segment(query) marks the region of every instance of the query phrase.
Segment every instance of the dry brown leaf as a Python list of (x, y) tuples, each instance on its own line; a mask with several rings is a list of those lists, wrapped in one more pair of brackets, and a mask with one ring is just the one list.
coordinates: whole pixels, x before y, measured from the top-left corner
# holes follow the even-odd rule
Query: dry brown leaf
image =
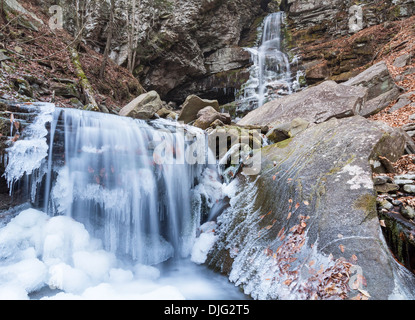
[(289, 286), (293, 281), (294, 280), (288, 279), (282, 283), (285, 284), (283, 285)]

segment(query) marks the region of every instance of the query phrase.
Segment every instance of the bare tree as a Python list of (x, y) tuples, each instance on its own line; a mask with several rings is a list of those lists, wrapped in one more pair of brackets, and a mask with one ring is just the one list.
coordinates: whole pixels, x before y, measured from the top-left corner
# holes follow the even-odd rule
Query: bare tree
[[(137, 0), (130, 0), (126, 0), (126, 7), (127, 13), (126, 11), (127, 21), (127, 44), (128, 48), (127, 50), (128, 54), (127, 69), (132, 73), (134, 69), (135, 65), (134, 56), (133, 52), (135, 48), (137, 28), (136, 20), (137, 12)], [(131, 1), (131, 13), (129, 3)]]
[(0, 22), (6, 23), (7, 21), (4, 5), (4, 0), (1, 0), (0, 7)]
[(105, 50), (104, 51), (104, 56), (101, 67), (100, 72), (100, 77), (104, 79), (106, 65), (108, 60), (112, 41), (114, 30), (114, 25), (115, 5), (115, 0), (111, 0), (110, 11), (110, 15), (108, 25), (108, 32)]

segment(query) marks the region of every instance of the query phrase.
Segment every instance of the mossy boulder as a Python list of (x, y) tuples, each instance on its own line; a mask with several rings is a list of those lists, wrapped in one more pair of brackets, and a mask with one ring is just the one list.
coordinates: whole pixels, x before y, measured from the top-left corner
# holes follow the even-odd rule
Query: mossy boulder
[[(411, 298), (415, 283), (413, 274), (401, 272), (384, 240), (376, 212), (376, 194), (372, 177), (371, 159), (380, 155), (372, 150), (386, 150), (379, 144), (385, 144), (397, 154), (403, 154), (404, 136), (392, 134), (393, 129), (385, 125), (367, 120), (359, 116), (342, 119), (334, 119), (310, 127), (285, 143), (282, 148), (279, 143), (262, 148), (261, 174), (254, 176), (238, 175), (232, 186), (236, 193), (230, 203), (230, 207), (219, 218), (218, 239), (207, 260), (209, 266), (228, 275), (230, 280), (255, 299), (347, 299), (356, 298), (385, 299), (396, 297)], [(385, 139), (386, 135), (392, 139)]]
[(130, 103), (120, 110), (119, 115), (124, 116), (131, 117), (137, 119), (148, 120), (153, 118), (157, 112), (163, 108), (163, 103), (160, 97), (156, 91), (151, 91), (141, 95), (132, 101)]

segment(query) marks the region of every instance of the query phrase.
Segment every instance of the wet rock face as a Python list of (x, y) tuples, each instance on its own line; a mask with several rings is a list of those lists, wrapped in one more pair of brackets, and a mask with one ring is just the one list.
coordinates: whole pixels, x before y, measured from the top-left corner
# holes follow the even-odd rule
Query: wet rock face
[[(249, 177), (239, 176), (235, 183), (236, 196), (231, 200), (231, 206), (219, 219), (219, 240), (208, 258), (208, 264), (213, 268), (228, 274), (231, 281), (244, 288), (245, 292), (258, 299), (327, 299), (362, 298), (387, 299), (395, 293), (401, 293), (395, 284), (414, 280), (410, 274), (397, 274), (397, 266), (382, 237), (376, 210), (376, 195), (369, 160), (380, 155), (373, 150), (385, 150), (381, 145), (387, 144), (390, 151), (393, 146), (399, 147), (392, 153), (403, 154), (404, 138), (385, 125), (378, 124), (357, 116), (344, 119), (335, 119), (310, 127), (290, 140), (263, 148), (262, 155), (262, 170), (260, 175)], [(388, 158), (392, 154), (382, 154)]]

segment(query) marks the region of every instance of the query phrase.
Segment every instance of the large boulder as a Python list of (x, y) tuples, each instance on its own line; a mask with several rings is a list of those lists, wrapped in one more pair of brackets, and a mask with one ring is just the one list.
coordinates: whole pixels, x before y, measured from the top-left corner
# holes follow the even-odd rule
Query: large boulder
[(355, 87), (339, 84), (333, 81), (326, 81), (319, 85), (291, 95), (270, 102), (251, 112), (238, 122), (239, 125), (262, 125), (279, 124), (291, 121), (297, 118), (301, 118), (311, 123), (320, 123), (328, 120), (332, 118), (341, 118), (359, 114), (367, 96), (367, 88)]
[(219, 111), (219, 105), (218, 101), (214, 100), (210, 100), (202, 99), (196, 95), (192, 95), (187, 98), (183, 104), (181, 113), (178, 120), (182, 121), (186, 124), (196, 120), (198, 116), (199, 111), (209, 106), (213, 107), (217, 111)]
[(163, 103), (160, 97), (156, 91), (151, 91), (141, 95), (132, 101), (130, 103), (120, 110), (119, 115), (122, 116), (133, 117), (131, 118), (147, 120), (152, 119), (159, 110), (163, 108)]
[(229, 114), (221, 113), (217, 111), (212, 107), (208, 106), (199, 111), (197, 115), (198, 119), (195, 121), (194, 126), (203, 129), (201, 130), (206, 130), (213, 122), (217, 120), (221, 121), (222, 124), (231, 124), (231, 117)]
[(385, 108), (400, 95), (400, 89), (395, 83), (391, 75), (385, 62), (382, 61), (376, 64), (344, 83), (345, 85), (363, 87), (368, 89), (368, 94), (367, 101), (361, 110), (359, 115), (365, 116), (369, 116), (379, 112)]
[(235, 195), (231, 200), (230, 206), (218, 219), (218, 240), (208, 256), (207, 264), (212, 268), (228, 275), (230, 280), (255, 299), (368, 299), (413, 298), (414, 276), (396, 263), (384, 240), (376, 209), (376, 194), (372, 177), (371, 163), (375, 164), (379, 156), (384, 156), (392, 161), (402, 154), (405, 140), (399, 133), (386, 125), (356, 116), (344, 119), (335, 119), (310, 127), (290, 140), (262, 148), (262, 173), (257, 176), (238, 175), (232, 184)]

